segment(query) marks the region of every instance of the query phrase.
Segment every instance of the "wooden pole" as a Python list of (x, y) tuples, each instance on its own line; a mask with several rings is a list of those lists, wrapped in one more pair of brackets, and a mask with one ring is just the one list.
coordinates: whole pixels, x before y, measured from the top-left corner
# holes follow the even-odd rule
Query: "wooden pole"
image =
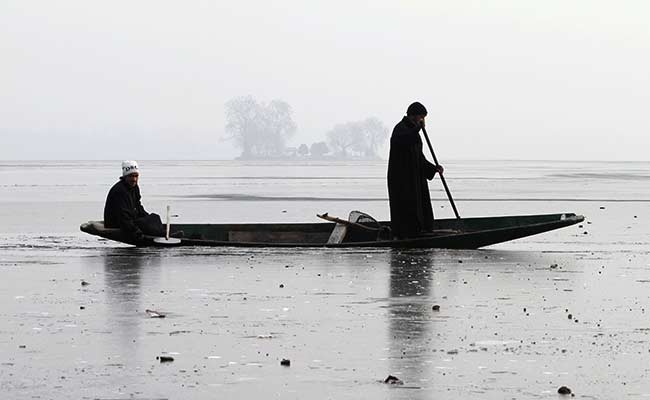
[(168, 242), (170, 238), (170, 207), (171, 206), (167, 205), (166, 210), (166, 233), (165, 238)]
[[(460, 219), (460, 217), (454, 202), (450, 191), (444, 177), (442, 173), (439, 173), (440, 177), (449, 200), (451, 204), (453, 210), (457, 219)], [(428, 135), (424, 126), (422, 126), (422, 131), (423, 133), (429, 148), (434, 161), (434, 163), (438, 168), (439, 164), (428, 136)]]

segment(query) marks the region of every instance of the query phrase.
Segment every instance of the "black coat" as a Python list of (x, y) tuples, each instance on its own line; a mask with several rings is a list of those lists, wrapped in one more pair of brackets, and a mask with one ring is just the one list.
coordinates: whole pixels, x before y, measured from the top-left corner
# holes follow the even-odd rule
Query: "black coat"
[(143, 234), (136, 220), (145, 217), (149, 215), (142, 205), (140, 191), (138, 186), (133, 187), (129, 187), (124, 180), (120, 179), (110, 190), (107, 196), (104, 211), (104, 224), (106, 228), (119, 228), (134, 239), (141, 239)]
[(394, 235), (402, 238), (417, 236), (420, 232), (433, 230), (433, 220), (434, 220), (427, 180), (432, 180), (436, 172), (436, 167), (426, 159), (422, 152), (422, 141), (419, 134), (420, 127), (415, 125), (409, 118), (405, 117), (395, 126), (391, 137), (390, 152), (388, 167), (388, 185), (391, 221), (391, 227)]

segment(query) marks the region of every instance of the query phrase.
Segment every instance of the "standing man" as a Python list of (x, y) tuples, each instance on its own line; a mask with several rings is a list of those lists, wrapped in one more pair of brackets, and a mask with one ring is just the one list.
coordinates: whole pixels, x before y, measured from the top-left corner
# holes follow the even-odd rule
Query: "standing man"
[(437, 166), (429, 162), (422, 153), (423, 144), (419, 134), (420, 129), (425, 126), (426, 109), (420, 102), (415, 102), (408, 107), (407, 114), (395, 127), (391, 137), (388, 170), (388, 186), (392, 233), (398, 238), (411, 238), (432, 230), (434, 220), (427, 180), (433, 179), (436, 173), (442, 174), (444, 170), (442, 166)]
[(104, 212), (104, 224), (106, 228), (119, 228), (125, 233), (129, 240), (135, 243), (141, 242), (144, 238), (144, 235), (161, 236), (165, 236), (165, 230), (159, 215), (155, 214), (149, 214), (142, 205), (140, 191), (138, 184), (139, 176), (139, 169), (136, 161), (122, 161), (122, 175), (119, 180), (110, 190), (106, 200)]

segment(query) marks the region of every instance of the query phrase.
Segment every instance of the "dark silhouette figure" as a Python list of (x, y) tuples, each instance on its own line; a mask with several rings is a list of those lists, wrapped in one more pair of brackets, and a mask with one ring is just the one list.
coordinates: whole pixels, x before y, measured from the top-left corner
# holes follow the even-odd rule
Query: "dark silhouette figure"
[(422, 153), (422, 141), (419, 135), (419, 131), (424, 125), (424, 119), (427, 113), (426, 108), (421, 104), (416, 102), (410, 105), (407, 111), (407, 115), (395, 126), (391, 138), (390, 151), (388, 167), (388, 186), (392, 233), (399, 238), (415, 237), (424, 232), (433, 230), (433, 213), (427, 180), (433, 179), (436, 173), (442, 173), (444, 169), (429, 162)]

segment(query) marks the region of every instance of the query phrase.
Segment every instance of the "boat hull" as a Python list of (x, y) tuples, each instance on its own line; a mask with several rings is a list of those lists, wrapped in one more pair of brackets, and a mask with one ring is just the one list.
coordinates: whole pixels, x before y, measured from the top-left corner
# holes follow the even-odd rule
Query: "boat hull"
[[(488, 217), (457, 219), (443, 219), (435, 221), (434, 232), (420, 237), (395, 240), (379, 240), (367, 231), (353, 228), (347, 238), (341, 243), (327, 243), (335, 223), (253, 224), (173, 224), (171, 231), (183, 231), (184, 236), (178, 246), (247, 247), (315, 247), (338, 248), (368, 247), (381, 248), (439, 248), (474, 249), (534, 235), (583, 222), (584, 217), (570, 213), (558, 214)], [(80, 229), (87, 233), (123, 243), (141, 246), (157, 246), (152, 237), (140, 243), (131, 242), (119, 229), (106, 229), (101, 222), (90, 222), (81, 225)], [(389, 221), (381, 221), (381, 226), (390, 226)]]

